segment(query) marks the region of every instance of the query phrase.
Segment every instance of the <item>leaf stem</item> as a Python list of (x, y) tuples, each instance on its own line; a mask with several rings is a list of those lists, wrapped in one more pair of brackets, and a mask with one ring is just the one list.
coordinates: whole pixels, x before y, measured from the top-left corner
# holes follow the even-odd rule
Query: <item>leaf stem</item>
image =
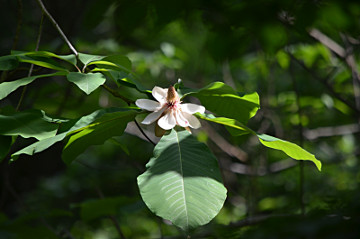
[(135, 102), (123, 96), (116, 91), (112, 89), (108, 86), (105, 84), (103, 84), (102, 87), (107, 91), (113, 95), (113, 96), (121, 99), (126, 103), (129, 105)]
[(44, 5), (42, 1), (43, 0), (37, 0), (37, 1), (41, 8), (43, 12), (49, 19), (59, 33), (70, 49), (75, 55), (76, 57), (78, 56), (78, 52), (77, 51), (73, 46), (64, 33), (58, 24), (52, 16), (48, 11)]
[(147, 140), (155, 146), (156, 146), (156, 142), (155, 144), (145, 133), (136, 120), (134, 118), (134, 121), (136, 125), (140, 131), (144, 136), (144, 138), (145, 136)]

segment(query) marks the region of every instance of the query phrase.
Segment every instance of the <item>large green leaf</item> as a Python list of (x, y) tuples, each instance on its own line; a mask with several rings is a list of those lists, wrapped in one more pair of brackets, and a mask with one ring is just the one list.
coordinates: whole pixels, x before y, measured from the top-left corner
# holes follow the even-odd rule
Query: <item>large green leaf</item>
[(39, 140), (55, 136), (58, 128), (57, 124), (49, 122), (44, 119), (45, 113), (39, 110), (27, 110), (29, 111), (19, 112), (9, 115), (0, 115), (0, 135), (15, 136), (19, 135), (25, 138), (33, 137)]
[(206, 224), (216, 216), (222, 207), (225, 200), (227, 191), (223, 185), (217, 160), (206, 145), (196, 140), (189, 132), (185, 131), (178, 132), (173, 129), (170, 134), (162, 137), (160, 141), (156, 146), (154, 150), (154, 156), (146, 166), (147, 171), (138, 177), (138, 183), (141, 195), (144, 201), (151, 211), (157, 215), (170, 221), (175, 225), (185, 230)]
[(191, 95), (196, 97), (200, 100), (202, 105), (208, 110), (214, 113), (219, 116), (229, 117), (237, 120), (242, 123), (247, 124), (248, 120), (255, 115), (260, 106), (259, 101), (259, 97), (256, 92), (249, 94), (240, 95), (233, 89), (229, 86), (221, 82), (215, 82), (199, 90), (185, 89), (179, 89), (179, 92), (184, 96)]
[(319, 171), (321, 171), (321, 162), (317, 159), (316, 159), (314, 155), (305, 150), (299, 146), (293, 143), (283, 140), (264, 134), (257, 134), (258, 137), (261, 143), (267, 147), (283, 151), (286, 154), (292, 158), (298, 160), (308, 160), (314, 163)]
[(8, 82), (4, 82), (0, 84), (0, 100), (6, 97), (11, 93), (20, 87), (31, 83), (35, 80), (39, 78), (51, 77), (53, 76), (66, 75), (66, 72), (61, 71), (63, 72), (58, 72), (51, 74), (40, 75), (36, 76), (32, 76), (19, 79), (14, 81)]
[(126, 127), (128, 122), (134, 119), (137, 113), (136, 111), (127, 109), (116, 112), (106, 114), (101, 117), (94, 122), (76, 131), (76, 133), (72, 134), (69, 139), (63, 151), (62, 158), (65, 163), (70, 164), (73, 160), (90, 146), (103, 144), (104, 142), (112, 137), (122, 135)]
[(58, 134), (52, 137), (43, 139), (28, 146), (12, 154), (12, 160), (16, 160), (18, 156), (22, 154), (33, 155), (37, 153), (41, 152), (58, 142), (62, 141), (67, 135), (67, 134), (77, 130), (86, 126), (90, 124), (103, 115), (108, 112), (112, 112), (116, 109), (102, 109), (94, 112), (88, 115), (84, 116), (79, 119), (66, 122), (61, 124), (61, 126), (59, 129)]
[(106, 79), (105, 78), (103, 74), (99, 73), (87, 73), (87, 74), (76, 72), (71, 72), (67, 75), (67, 79), (75, 84), (83, 91), (88, 95), (95, 90), (104, 83)]

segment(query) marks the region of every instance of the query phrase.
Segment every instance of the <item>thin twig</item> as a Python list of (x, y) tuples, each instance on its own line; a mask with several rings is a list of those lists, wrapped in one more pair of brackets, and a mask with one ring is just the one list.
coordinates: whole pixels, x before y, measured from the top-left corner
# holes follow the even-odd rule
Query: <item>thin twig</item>
[[(126, 239), (126, 238), (121, 229), (118, 221), (113, 215), (108, 215), (108, 218), (111, 220), (115, 227), (121, 239)], [(95, 188), (100, 198), (103, 199), (105, 198), (103, 193), (101, 189), (98, 187)]]
[(157, 144), (153, 142), (145, 133), (136, 120), (134, 118), (134, 121), (136, 125), (140, 131), (146, 138), (147, 140), (155, 146)]
[(46, 15), (57, 30), (70, 49), (75, 55), (76, 56), (78, 56), (78, 52), (77, 51), (73, 46), (64, 33), (58, 24), (52, 16), (48, 11), (44, 5), (42, 1), (43, 0), (37, 0), (37, 1), (41, 8), (44, 14)]
[[(36, 44), (35, 51), (38, 51), (41, 39), (42, 31), (43, 24), (44, 14), (42, 14), (40, 23), (39, 28)], [(24, 86), (19, 100), (16, 109), (16, 111), (19, 111), (20, 107), (26, 92), (27, 88), (27, 86)], [(29, 69), (27, 77), (30, 77), (32, 74), (34, 66), (34, 64), (31, 64), (30, 69)]]
[(113, 95), (113, 96), (121, 99), (126, 103), (129, 105), (135, 102), (123, 96), (116, 91), (112, 89), (108, 86), (105, 84), (103, 84), (102, 87), (107, 91)]
[(315, 79), (324, 84), (330, 93), (332, 95), (336, 98), (342, 102), (350, 108), (358, 115), (360, 114), (360, 111), (357, 110), (353, 103), (345, 98), (334, 90), (334, 89), (329, 83), (327, 79), (323, 79), (316, 74), (315, 72), (310, 69), (301, 61), (297, 59), (294, 55), (289, 52), (287, 52), (291, 59), (293, 60), (309, 73)]
[[(298, 131), (299, 143), (300, 147), (303, 147), (304, 137), (302, 119), (302, 110), (300, 100), (300, 92), (297, 83), (295, 75), (293, 73), (293, 68), (291, 63), (290, 67), (290, 71), (293, 85), (294, 92), (295, 90), (296, 98), (297, 114), (299, 122), (298, 125)], [(299, 184), (300, 190), (299, 194), (301, 214), (303, 217), (305, 214), (304, 190), (304, 164), (303, 160), (301, 160), (299, 165), (300, 165), (299, 179), (300, 185)]]

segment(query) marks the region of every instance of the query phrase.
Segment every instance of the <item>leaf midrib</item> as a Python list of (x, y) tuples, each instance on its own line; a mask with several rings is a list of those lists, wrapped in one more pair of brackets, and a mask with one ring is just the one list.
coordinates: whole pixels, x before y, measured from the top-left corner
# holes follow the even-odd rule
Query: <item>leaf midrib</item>
[(182, 158), (182, 157), (180, 145), (180, 142), (177, 131), (176, 134), (178, 147), (180, 163), (180, 171), (182, 180), (181, 181), (183, 190), (183, 199), (185, 207), (186, 219), (186, 226), (187, 228), (189, 224), (188, 220), (188, 211), (186, 201), (185, 188), (184, 181), (184, 177), (182, 163), (183, 165)]

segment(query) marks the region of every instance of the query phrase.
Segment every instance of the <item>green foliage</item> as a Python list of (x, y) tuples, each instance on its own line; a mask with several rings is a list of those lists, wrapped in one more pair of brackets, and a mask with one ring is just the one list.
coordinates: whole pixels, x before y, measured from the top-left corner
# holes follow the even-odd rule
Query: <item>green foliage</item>
[(63, 160), (68, 164), (72, 162), (75, 158), (91, 145), (96, 145), (103, 144), (107, 140), (115, 136), (119, 136), (123, 134), (125, 128), (128, 122), (134, 120), (136, 115), (136, 111), (131, 110), (127, 109), (121, 110), (114, 112), (108, 113), (103, 115), (96, 120), (90, 124), (77, 130), (74, 132), (70, 132), (71, 135), (64, 148), (63, 153)]
[(106, 79), (105, 78), (101, 73), (87, 73), (87, 74), (76, 72), (71, 72), (67, 75), (67, 79), (71, 82), (75, 84), (83, 91), (88, 95), (91, 93), (104, 83)]
[(271, 136), (264, 134), (257, 134), (258, 137), (261, 143), (267, 147), (283, 151), (285, 153), (292, 158), (298, 160), (308, 160), (313, 162), (316, 166), (319, 171), (321, 171), (321, 163), (320, 161), (316, 159), (314, 155), (308, 152), (297, 145), (293, 143), (278, 139), (272, 136)]
[[(359, 115), (357, 83), (359, 60), (360, 4), (355, 1), (330, 0), (297, 2), (281, 1), (168, 1), (92, 0), (84, 4), (46, 1), (50, 14), (65, 13), (66, 17), (53, 16), (79, 53), (72, 54), (53, 25), (44, 17), (40, 45), (35, 47), (35, 34), (42, 11), (29, 1), (12, 1), (0, 10), (0, 20), (6, 23), (0, 33), (0, 145), (1, 196), (0, 238), (119, 238), (120, 229), (126, 238), (291, 238), (356, 238), (359, 206), (359, 125)], [(174, 85), (184, 103), (197, 103), (206, 107), (206, 114), (194, 114), (204, 126), (189, 133), (176, 128), (161, 138), (154, 137), (154, 125), (146, 126), (139, 123), (149, 112), (141, 111), (132, 103), (141, 98), (153, 99), (151, 90), (155, 85), (165, 88)], [(302, 168), (298, 167), (298, 160), (306, 160)], [(160, 182), (170, 182), (165, 189)], [(306, 150), (291, 142), (299, 142)], [(298, 217), (304, 206), (304, 216)]]
[(7, 115), (0, 115), (0, 134), (10, 136), (21, 136), (25, 138), (33, 137), (40, 140), (52, 137), (56, 134), (58, 127), (57, 123), (45, 121), (45, 115), (44, 111), (34, 110), (30, 110), (22, 112)]
[(154, 149), (154, 156), (147, 165), (147, 171), (138, 177), (138, 183), (141, 195), (144, 201), (151, 211), (161, 217), (171, 221), (175, 225), (186, 231), (190, 228), (195, 228), (205, 224), (215, 217), (223, 205), (226, 198), (226, 188), (223, 186), (217, 160), (205, 144), (198, 142), (189, 132), (185, 131), (178, 132), (173, 129), (170, 134), (163, 137)]

